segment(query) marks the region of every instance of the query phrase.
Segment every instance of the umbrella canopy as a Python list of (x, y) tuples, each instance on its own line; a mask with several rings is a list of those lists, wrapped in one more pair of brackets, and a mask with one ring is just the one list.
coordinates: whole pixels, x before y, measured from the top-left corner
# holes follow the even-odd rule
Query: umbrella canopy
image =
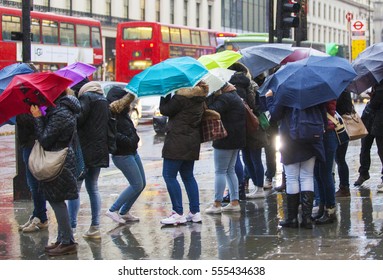
[(225, 82), (228, 82), (231, 78), (235, 72), (236, 71), (228, 69), (222, 68), (215, 68), (211, 70), (208, 71), (212, 74), (216, 76)]
[(243, 56), (239, 53), (231, 50), (227, 50), (213, 54), (207, 55), (203, 55), (197, 60), (200, 62), (209, 70), (216, 68), (227, 68), (240, 59)]
[(181, 88), (194, 87), (209, 71), (197, 60), (191, 57), (179, 57), (177, 58), (170, 58), (148, 68), (133, 77), (126, 87), (128, 91), (135, 94), (139, 97), (157, 95), (165, 95), (173, 91)]
[(274, 93), (274, 102), (279, 105), (303, 109), (338, 98), (344, 90), (355, 77), (356, 73), (349, 62), (345, 59), (338, 57), (325, 57), (311, 56), (307, 58), (296, 62), (292, 62), (287, 64), (281, 68), (274, 74), (268, 77), (265, 82), (258, 91), (264, 96), (270, 88)]
[(16, 115), (30, 112), (30, 105), (33, 104), (40, 106), (51, 106), (56, 98), (73, 82), (68, 79), (51, 72), (43, 72), (41, 73), (21, 74), (14, 77), (11, 82), (0, 97), (0, 123), (1, 123)]
[(279, 65), (283, 59), (284, 59), (293, 52), (292, 45), (290, 44), (276, 44), (263, 44), (245, 48), (239, 51), (243, 56), (239, 61), (249, 68), (251, 75), (255, 77), (267, 70)]
[(96, 71), (96, 67), (93, 66), (85, 63), (80, 62), (76, 62), (76, 63), (71, 64), (56, 71), (55, 72), (56, 74), (70, 79), (73, 81), (69, 86), (70, 87), (74, 86), (85, 78), (90, 76), (91, 75)]
[(4, 91), (5, 89), (11, 81), (14, 76), (21, 74), (25, 74), (34, 72), (29, 66), (28, 64), (22, 63), (15, 63), (8, 66), (7, 66), (0, 70), (0, 92)]
[(289, 62), (293, 62), (296, 61), (301, 60), (310, 56), (328, 56), (330, 55), (312, 48), (300, 47), (292, 47), (293, 51), (293, 52), (284, 59), (281, 61), (281, 65), (283, 65)]
[(350, 84), (347, 89), (352, 92), (359, 94), (363, 92), (369, 88), (379, 83), (383, 80), (383, 43), (377, 43), (367, 48), (359, 54), (352, 64), (352, 67), (356, 70), (357, 76)]

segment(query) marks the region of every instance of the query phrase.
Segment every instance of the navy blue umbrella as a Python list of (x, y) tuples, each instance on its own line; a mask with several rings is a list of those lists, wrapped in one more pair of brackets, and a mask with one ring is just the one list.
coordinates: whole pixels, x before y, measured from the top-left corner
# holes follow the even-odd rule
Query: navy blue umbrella
[(270, 88), (274, 94), (274, 102), (279, 105), (301, 109), (303, 109), (338, 98), (344, 90), (357, 75), (350, 63), (344, 58), (328, 56), (330, 57), (309, 56), (308, 58), (287, 64), (279, 69), (276, 73), (268, 77), (259, 90), (261, 96), (265, 95)]

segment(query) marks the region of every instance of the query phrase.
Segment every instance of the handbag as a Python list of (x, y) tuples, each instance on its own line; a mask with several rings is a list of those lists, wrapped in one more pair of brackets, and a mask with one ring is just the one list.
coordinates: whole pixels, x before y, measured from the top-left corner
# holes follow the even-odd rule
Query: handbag
[(242, 100), (245, 108), (246, 114), (246, 127), (247, 131), (252, 132), (257, 131), (259, 127), (259, 121), (258, 117), (254, 114), (252, 110), (246, 102), (247, 101)]
[(350, 114), (343, 114), (342, 117), (345, 126), (347, 131), (350, 138), (350, 140), (355, 140), (360, 139), (368, 135), (368, 132), (366, 127), (361, 119), (359, 115), (356, 111), (354, 111)]
[(205, 109), (204, 113), (202, 117), (201, 126), (201, 143), (212, 141), (224, 138), (228, 135), (226, 130), (221, 120), (220, 115), (219, 113), (213, 110), (209, 109)]
[(260, 126), (263, 130), (267, 130), (270, 126), (269, 118), (267, 116), (265, 112), (263, 112), (259, 114), (258, 118)]
[(336, 113), (336, 118), (327, 113), (327, 117), (335, 124), (335, 130), (339, 144), (340, 145), (341, 145), (349, 141), (350, 139), (342, 118), (339, 114)]

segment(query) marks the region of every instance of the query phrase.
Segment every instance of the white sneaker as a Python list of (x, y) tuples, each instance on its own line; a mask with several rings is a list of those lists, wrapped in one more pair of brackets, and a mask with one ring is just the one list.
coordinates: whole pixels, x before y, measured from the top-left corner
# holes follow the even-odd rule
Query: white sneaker
[(198, 212), (194, 214), (193, 214), (190, 212), (189, 212), (186, 217), (186, 220), (189, 222), (198, 223), (202, 221), (201, 215), (200, 212)]
[(379, 193), (383, 193), (383, 182), (377, 186), (377, 192)]
[(250, 199), (265, 198), (265, 194), (263, 190), (260, 188), (256, 187), (251, 193), (247, 194), (246, 193), (246, 198)]
[(118, 223), (123, 224), (125, 223), (125, 220), (122, 218), (120, 216), (117, 212), (118, 211), (112, 212), (108, 210), (107, 211), (105, 214), (106, 216), (110, 218), (114, 221)]
[(173, 211), (170, 216), (160, 221), (162, 223), (160, 224), (170, 225), (174, 225), (183, 224), (187, 222), (185, 216), (179, 214)]
[(222, 211), (222, 207), (218, 207), (214, 206), (214, 204), (212, 205), (208, 208), (205, 211), (206, 214), (220, 214)]
[(139, 218), (133, 215), (129, 212), (125, 213), (127, 214), (121, 215), (120, 216), (121, 218), (125, 220), (125, 222), (132, 222), (139, 221)]
[(234, 206), (235, 205), (233, 205), (230, 203), (224, 207), (222, 207), (222, 212), (240, 212), (241, 210), (240, 206), (239, 204)]

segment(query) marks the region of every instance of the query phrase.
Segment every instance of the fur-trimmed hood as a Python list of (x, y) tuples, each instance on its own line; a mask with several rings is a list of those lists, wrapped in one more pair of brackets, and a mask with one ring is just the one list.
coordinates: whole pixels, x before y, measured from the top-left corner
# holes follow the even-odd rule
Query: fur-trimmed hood
[(86, 92), (92, 92), (96, 93), (101, 94), (103, 95), (104, 93), (102, 89), (100, 84), (98, 82), (92, 81), (85, 84), (80, 88), (78, 96), (79, 97), (85, 93)]
[(198, 84), (198, 85), (192, 88), (184, 88), (177, 91), (176, 92), (177, 95), (186, 96), (184, 97), (190, 98), (198, 96), (205, 97), (207, 96), (208, 92), (208, 86), (205, 84)]

